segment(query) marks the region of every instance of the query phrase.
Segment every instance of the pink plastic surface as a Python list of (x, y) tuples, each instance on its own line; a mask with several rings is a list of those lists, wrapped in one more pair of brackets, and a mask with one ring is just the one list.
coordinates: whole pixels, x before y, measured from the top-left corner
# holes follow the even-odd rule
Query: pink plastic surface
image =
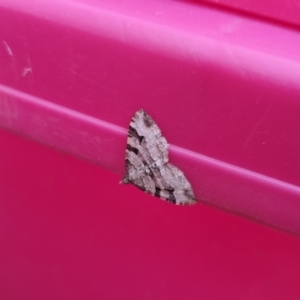
[(299, 27), (300, 23), (300, 6), (297, 0), (282, 1), (264, 0), (259, 1), (247, 0), (217, 0), (219, 1), (211, 0), (187, 0), (193, 3), (197, 3), (201, 4), (205, 3), (209, 3), (210, 5), (214, 5), (215, 9), (221, 8), (222, 9), (236, 10), (235, 13), (242, 13), (247, 14), (253, 18), (259, 18), (272, 22), (279, 22), (286, 23), (289, 25), (294, 25)]
[(0, 130), (1, 145), (0, 150), (0, 189), (1, 193), (0, 210), (0, 300), (49, 299), (155, 299), (164, 300), (201, 299), (294, 300), (300, 297), (299, 279), (300, 275), (300, 239), (295, 237), (201, 204), (191, 207), (177, 207), (141, 192), (133, 187), (115, 184), (120, 180), (120, 175), (88, 163), (4, 131)]
[(300, 119), (300, 63), (300, 36), (297, 30), (237, 13), (205, 6), (193, 1), (135, 1), (131, 0), (91, 1), (25, 1), (18, 0), (0, 2), (1, 37), (0, 46), (0, 126), (10, 129), (65, 151), (88, 159), (120, 173), (124, 173), (124, 148), (129, 120), (137, 109), (144, 108), (158, 122), (169, 142), (178, 147), (171, 147), (171, 160), (185, 172), (193, 185), (197, 198), (201, 201), (243, 214), (280, 228), (300, 234), (300, 141), (299, 137)]
[[(211, 207), (216, 206), (300, 235), (300, 102), (300, 36), (297, 28), (280, 25), (276, 20), (296, 25), (294, 12), (289, 20), (287, 2), (281, 4), (282, 18), (277, 13), (278, 7), (267, 5), (268, 1), (252, 1), (249, 16), (221, 6), (235, 7), (235, 1), (209, 6), (198, 1), (164, 0), (25, 1), (21, 0), (1, 0), (0, 5), (0, 128), (0, 169), (0, 299), (220, 299), (300, 299), (300, 240), (296, 237)], [(124, 155), (127, 127), (134, 112), (143, 107), (157, 122), (170, 143), (170, 160), (183, 170), (192, 183), (197, 199), (211, 206), (201, 204), (191, 207), (176, 207), (143, 193), (133, 187), (118, 184), (124, 172)], [(246, 12), (249, 7), (245, 6), (237, 8)]]

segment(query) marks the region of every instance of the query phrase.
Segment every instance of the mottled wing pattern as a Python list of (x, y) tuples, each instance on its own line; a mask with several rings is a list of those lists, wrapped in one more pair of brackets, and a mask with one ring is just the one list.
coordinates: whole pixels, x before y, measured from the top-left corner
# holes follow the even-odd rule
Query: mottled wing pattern
[(158, 126), (148, 114), (142, 110), (139, 110), (135, 115), (132, 120), (129, 127), (126, 154), (126, 158), (129, 158), (131, 153), (137, 154), (143, 161), (141, 162), (146, 166), (155, 166), (159, 167), (168, 162), (168, 144), (165, 138), (161, 134), (161, 132)]
[(135, 185), (139, 188), (153, 195), (178, 205), (188, 205), (196, 203), (192, 188), (182, 172), (176, 167), (168, 162), (168, 144), (166, 140), (161, 134), (160, 129), (150, 116), (143, 110), (138, 110), (134, 116), (129, 127), (125, 161), (126, 167), (126, 174), (122, 181), (125, 183), (131, 183)]

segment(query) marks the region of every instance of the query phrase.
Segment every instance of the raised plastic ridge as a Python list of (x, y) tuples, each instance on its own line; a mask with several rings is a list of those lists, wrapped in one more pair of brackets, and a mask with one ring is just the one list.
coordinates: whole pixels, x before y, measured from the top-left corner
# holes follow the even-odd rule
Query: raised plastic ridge
[(2, 38), (0, 42), (0, 126), (4, 127), (62, 150), (88, 159), (120, 173), (124, 173), (124, 154), (127, 127), (132, 116), (136, 110), (143, 108), (157, 121), (170, 144), (170, 154), (172, 162), (182, 169), (192, 184), (197, 198), (204, 202), (255, 218), (273, 226), (300, 234), (300, 142), (299, 138), (300, 118), (300, 77), (300, 36), (298, 31), (261, 20), (256, 20), (226, 11), (220, 11), (196, 3), (181, 1), (113, 1), (42, 1), (1, 1), (0, 6), (0, 30)]

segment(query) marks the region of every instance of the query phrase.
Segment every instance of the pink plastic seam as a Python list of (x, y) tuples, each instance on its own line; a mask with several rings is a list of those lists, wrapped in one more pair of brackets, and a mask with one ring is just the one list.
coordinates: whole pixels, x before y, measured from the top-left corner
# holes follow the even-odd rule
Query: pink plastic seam
[[(124, 170), (124, 151), (126, 143), (127, 129), (115, 125), (84, 114), (4, 86), (0, 84), (0, 126), (16, 132), (61, 150), (81, 157), (120, 173), (120, 177)], [(170, 150), (171, 160), (182, 169), (191, 180), (197, 198), (204, 202), (239, 213), (250, 216), (266, 223), (300, 235), (300, 220), (299, 216), (300, 206), (300, 188), (296, 186), (253, 172), (171, 145)], [(24, 155), (21, 151), (20, 148), (20, 155)]]

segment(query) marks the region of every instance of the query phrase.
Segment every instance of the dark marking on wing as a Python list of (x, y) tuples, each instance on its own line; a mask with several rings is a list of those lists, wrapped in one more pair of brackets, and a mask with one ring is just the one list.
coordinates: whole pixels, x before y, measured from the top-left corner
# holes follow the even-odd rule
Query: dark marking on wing
[(144, 113), (144, 120), (143, 118), (144, 123), (146, 126), (147, 127), (151, 127), (154, 123), (154, 122), (151, 117), (147, 114)]
[(174, 195), (174, 189), (166, 189), (169, 193), (170, 194), (168, 199), (165, 199), (168, 201), (174, 203), (176, 203), (176, 199)]
[(125, 158), (125, 166), (126, 170), (127, 170), (130, 164), (130, 162), (128, 158)]
[(137, 148), (130, 146), (132, 145), (127, 144), (127, 147), (126, 147), (128, 151), (129, 151), (133, 152), (137, 155), (139, 151), (138, 150)]
[(129, 125), (129, 129), (128, 136), (130, 137), (134, 137), (138, 139), (140, 144), (141, 144), (144, 139), (144, 136), (140, 136), (134, 127), (130, 126)]
[(160, 197), (160, 194), (161, 188), (157, 187), (155, 187), (155, 195), (156, 197)]

